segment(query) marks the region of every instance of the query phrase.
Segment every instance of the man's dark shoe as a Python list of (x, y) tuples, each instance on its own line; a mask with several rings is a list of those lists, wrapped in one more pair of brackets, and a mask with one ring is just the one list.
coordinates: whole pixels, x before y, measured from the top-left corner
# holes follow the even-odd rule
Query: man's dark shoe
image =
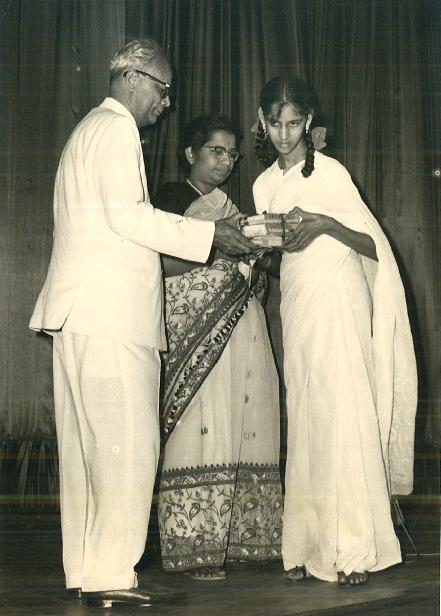
[(70, 588), (66, 589), (68, 594), (73, 598), (80, 599), (84, 596), (83, 595), (81, 588)]
[(175, 604), (180, 602), (188, 597), (187, 593), (174, 591), (157, 585), (150, 585), (151, 590), (134, 588), (127, 590), (116, 590), (89, 592), (83, 592), (83, 597), (86, 598), (88, 606), (106, 608), (121, 604), (141, 606), (155, 606)]

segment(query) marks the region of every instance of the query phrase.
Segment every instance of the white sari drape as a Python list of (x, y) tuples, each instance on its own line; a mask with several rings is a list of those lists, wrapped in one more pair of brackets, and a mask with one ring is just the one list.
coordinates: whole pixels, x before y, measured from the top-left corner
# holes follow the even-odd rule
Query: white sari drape
[(416, 407), (416, 368), (403, 288), (391, 249), (378, 224), (361, 199), (346, 170), (336, 161), (316, 152), (315, 169), (309, 179), (301, 175), (302, 162), (284, 174), (276, 163), (256, 180), (254, 192), (257, 211), (287, 212), (297, 206), (306, 211), (331, 216), (349, 228), (371, 235), (376, 245), (378, 263), (359, 255), (343, 244), (327, 236), (321, 236), (301, 252), (284, 254), (281, 271), (281, 311), (283, 331), (285, 380), (287, 388), (288, 440), (285, 505), (282, 551), (286, 570), (304, 563), (314, 576), (331, 581), (336, 580), (338, 570), (347, 572), (383, 569), (401, 560), (399, 545), (393, 529), (389, 503), (390, 493), (408, 494), (412, 489), (414, 420)]

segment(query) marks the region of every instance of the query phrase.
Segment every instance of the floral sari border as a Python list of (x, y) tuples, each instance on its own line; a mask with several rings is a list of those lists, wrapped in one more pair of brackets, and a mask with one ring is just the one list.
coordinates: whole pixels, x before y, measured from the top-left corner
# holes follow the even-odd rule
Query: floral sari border
[(212, 465), (204, 467), (173, 469), (163, 472), (160, 487), (161, 496), (158, 512), (161, 540), (161, 550), (164, 569), (171, 571), (183, 571), (203, 566), (222, 566), (226, 563), (241, 562), (266, 562), (281, 559), (281, 545), (283, 500), (281, 492), (279, 469), (276, 464), (239, 464)]

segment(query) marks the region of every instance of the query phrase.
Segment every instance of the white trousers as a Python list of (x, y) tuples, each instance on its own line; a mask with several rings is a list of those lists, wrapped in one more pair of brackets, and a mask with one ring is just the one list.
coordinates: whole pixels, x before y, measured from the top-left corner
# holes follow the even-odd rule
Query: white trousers
[(86, 591), (127, 589), (138, 585), (134, 567), (144, 552), (153, 490), (159, 453), (159, 431), (158, 408), (160, 365), (158, 350), (108, 339), (61, 331), (54, 334), (53, 356), (55, 409), (60, 471), (60, 493), (63, 548), (63, 560), (67, 588), (79, 587)]

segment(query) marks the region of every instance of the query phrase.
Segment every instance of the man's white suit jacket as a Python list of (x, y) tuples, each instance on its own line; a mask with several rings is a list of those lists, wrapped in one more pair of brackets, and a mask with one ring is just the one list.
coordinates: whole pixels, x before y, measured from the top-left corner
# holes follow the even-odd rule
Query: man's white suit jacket
[(114, 99), (106, 98), (100, 106), (90, 111), (73, 132), (63, 151), (56, 177), (54, 195), (54, 244), (46, 280), (38, 298), (29, 327), (36, 330), (63, 330), (87, 335), (102, 336), (160, 349), (166, 348), (163, 318), (163, 289), (159, 252), (203, 263), (208, 258), (214, 234), (214, 223), (185, 218), (155, 209), (150, 203), (138, 130), (133, 117), (125, 107)]

